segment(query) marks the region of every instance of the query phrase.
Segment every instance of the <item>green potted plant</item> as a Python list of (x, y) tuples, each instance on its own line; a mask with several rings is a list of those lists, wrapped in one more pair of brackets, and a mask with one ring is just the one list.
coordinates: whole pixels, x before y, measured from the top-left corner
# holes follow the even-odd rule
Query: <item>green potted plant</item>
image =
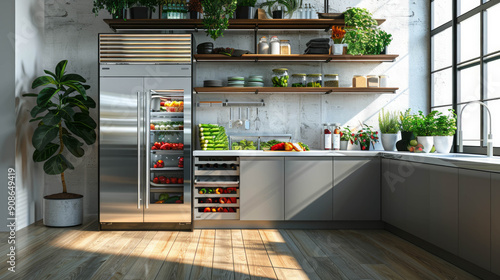
[(159, 6), (166, 1), (160, 0), (128, 0), (129, 2), (130, 19), (151, 19), (152, 17), (152, 13), (157, 9), (155, 8)]
[(90, 109), (97, 107), (95, 102), (85, 91), (91, 87), (84, 84), (86, 80), (78, 74), (66, 74), (67, 59), (57, 63), (54, 73), (45, 69), (46, 76), (40, 76), (33, 81), (32, 88), (43, 87), (38, 94), (30, 93), (23, 96), (36, 98), (36, 104), (32, 109), (30, 113), (33, 118), (30, 122), (38, 121), (38, 126), (35, 130), (32, 137), (32, 143), (35, 149), (32, 158), (36, 163), (44, 163), (43, 168), (44, 172), (49, 175), (61, 175), (62, 193), (44, 196), (44, 224), (48, 226), (60, 227), (77, 225), (82, 223), (83, 209), (82, 195), (68, 192), (65, 177), (65, 170), (75, 168), (71, 162), (72, 157), (79, 158), (85, 156), (84, 145), (93, 145), (96, 140), (96, 130), (97, 125), (90, 115)]
[(355, 134), (351, 131), (349, 126), (347, 126), (341, 128), (340, 137), (340, 150), (347, 150), (349, 142), (352, 144), (353, 144)]
[[(299, 1), (297, 0), (268, 0), (260, 5), (261, 8), (265, 8), (267, 13), (271, 18), (278, 19), (283, 18), (283, 14), (289, 18), (291, 18), (292, 17), (294, 12), (299, 8)], [(283, 8), (287, 8), (284, 11)]]
[(127, 13), (126, 13), (130, 0), (94, 0), (92, 12), (97, 16), (100, 10), (107, 10), (111, 15), (113, 19), (126, 19), (127, 17)]
[(237, 4), (237, 0), (201, 0), (204, 12), (204, 16), (203, 23), (206, 30), (207, 36), (209, 36), (213, 39), (216, 40), (218, 37), (223, 36), (223, 32), (228, 28), (229, 24), (229, 18), (231, 18), (235, 11)]
[(256, 11), (254, 7), (255, 7), (257, 0), (238, 0), (237, 3), (236, 14), (236, 18), (239, 19), (253, 19)]
[(353, 143), (358, 144), (361, 148), (361, 150), (370, 150), (370, 144), (374, 149), (374, 144), (378, 142), (379, 141), (378, 132), (379, 131), (374, 131), (372, 126), (369, 126), (365, 124), (362, 124), (362, 129), (360, 130), (355, 134)]
[(416, 133), (417, 139), (417, 143), (423, 145), (423, 152), (428, 153), (432, 150), (434, 143), (434, 136), (436, 132), (437, 128), (436, 115), (440, 112), (436, 111), (433, 111), (426, 115), (424, 115), (422, 111), (419, 111), (419, 114), (412, 117), (413, 125), (413, 131), (415, 135)]
[(400, 128), (399, 119), (398, 121), (399, 112), (389, 112), (382, 109), (379, 113), (378, 118), (379, 126), (381, 133), (381, 140), (385, 151), (394, 151), (395, 146), (397, 141), (398, 135)]
[(372, 18), (372, 14), (366, 9), (362, 8), (350, 8), (344, 12), (346, 31), (344, 38), (344, 42), (348, 45), (348, 54), (355, 55), (374, 55), (381, 54), (390, 43), (392, 40), (392, 35), (378, 28), (378, 25), (376, 20)]
[(449, 113), (447, 115), (440, 113), (442, 112), (437, 113), (436, 124), (436, 131), (434, 137), (434, 143), (435, 149), (437, 153), (449, 153), (453, 144), (453, 136), (455, 135), (457, 128), (457, 115), (453, 109), (448, 109)]
[(398, 151), (408, 151), (408, 145), (409, 147), (411, 141), (416, 139), (416, 138), (413, 132), (413, 117), (410, 112), (411, 112), (411, 109), (407, 109), (404, 113), (402, 112), (399, 113), (399, 122), (401, 134), (401, 140), (400, 140), (396, 143), (396, 147)]

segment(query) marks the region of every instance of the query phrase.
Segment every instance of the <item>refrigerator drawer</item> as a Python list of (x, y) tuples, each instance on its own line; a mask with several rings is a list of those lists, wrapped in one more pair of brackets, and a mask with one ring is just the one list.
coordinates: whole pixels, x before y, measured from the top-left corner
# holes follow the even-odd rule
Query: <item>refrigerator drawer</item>
[(195, 170), (194, 172), (196, 176), (239, 176), (239, 166), (236, 166), (235, 169), (225, 170), (227, 169), (206, 169), (202, 166), (195, 165)]
[(239, 220), (240, 216), (240, 212), (239, 209), (236, 209), (235, 212), (195, 212), (194, 219), (197, 220), (209, 220)]

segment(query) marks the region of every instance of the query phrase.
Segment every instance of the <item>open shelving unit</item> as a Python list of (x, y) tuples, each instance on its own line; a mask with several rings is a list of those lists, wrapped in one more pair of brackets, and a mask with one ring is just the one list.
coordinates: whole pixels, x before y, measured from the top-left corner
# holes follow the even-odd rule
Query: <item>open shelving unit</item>
[(198, 62), (260, 62), (264, 61), (271, 62), (344, 62), (375, 62), (379, 63), (384, 62), (394, 62), (399, 55), (392, 54), (370, 55), (329, 55), (325, 54), (321, 55), (307, 54), (275, 55), (261, 54), (245, 54), (240, 57), (232, 57), (220, 54), (195, 54), (194, 59)]
[(319, 88), (307, 87), (236, 87), (195, 87), (194, 91), (198, 94), (236, 93), (247, 94), (251, 93), (256, 94), (262, 93), (263, 94), (279, 93), (296, 94), (381, 94), (386, 93), (394, 94), (399, 88), (392, 87), (388, 88), (375, 87), (371, 88), (338, 87), (323, 87)]

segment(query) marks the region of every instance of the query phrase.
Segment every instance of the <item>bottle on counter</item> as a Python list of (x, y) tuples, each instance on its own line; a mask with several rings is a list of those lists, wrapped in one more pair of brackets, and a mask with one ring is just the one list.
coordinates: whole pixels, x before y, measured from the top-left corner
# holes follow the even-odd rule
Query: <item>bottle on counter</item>
[(324, 146), (324, 150), (331, 150), (332, 144), (332, 132), (329, 128), (329, 124), (325, 123), (324, 125), (323, 123)]
[(340, 124), (336, 123), (334, 125), (334, 129), (332, 137), (332, 140), (333, 150), (340, 150), (340, 137), (341, 139), (340, 132), (341, 134), (340, 128)]
[(270, 47), (270, 54), (277, 55), (281, 54), (280, 53), (280, 42), (277, 36), (272, 36), (270, 40), (269, 49)]
[(258, 54), (269, 54), (269, 44), (267, 39), (264, 35), (263, 37), (261, 37), (259, 42), (258, 45)]

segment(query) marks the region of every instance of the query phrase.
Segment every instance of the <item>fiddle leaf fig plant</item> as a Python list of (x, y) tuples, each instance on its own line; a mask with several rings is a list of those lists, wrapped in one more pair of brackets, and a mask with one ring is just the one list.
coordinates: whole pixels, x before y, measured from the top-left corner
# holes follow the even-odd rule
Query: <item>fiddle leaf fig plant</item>
[(223, 31), (229, 27), (229, 19), (234, 13), (236, 9), (238, 0), (202, 0), (201, 2), (203, 7), (204, 15), (203, 23), (206, 29), (207, 36), (209, 36), (215, 40), (221, 36), (223, 36)]
[(47, 75), (36, 78), (31, 85), (33, 89), (43, 87), (38, 94), (30, 93), (22, 96), (36, 98), (36, 104), (30, 112), (32, 118), (30, 122), (39, 122), (32, 137), (32, 143), (35, 149), (33, 156), (34, 162), (44, 162), (43, 171), (49, 175), (61, 175), (63, 193), (67, 193), (66, 183), (64, 173), (68, 169), (74, 169), (73, 163), (62, 153), (67, 149), (72, 156), (79, 158), (84, 156), (85, 152), (83, 148), (84, 144), (91, 145), (95, 143), (97, 125), (90, 115), (90, 108), (96, 108), (96, 102), (85, 92), (91, 87), (85, 84), (86, 80), (78, 74), (66, 74), (67, 59), (56, 64), (55, 72), (44, 70)]

